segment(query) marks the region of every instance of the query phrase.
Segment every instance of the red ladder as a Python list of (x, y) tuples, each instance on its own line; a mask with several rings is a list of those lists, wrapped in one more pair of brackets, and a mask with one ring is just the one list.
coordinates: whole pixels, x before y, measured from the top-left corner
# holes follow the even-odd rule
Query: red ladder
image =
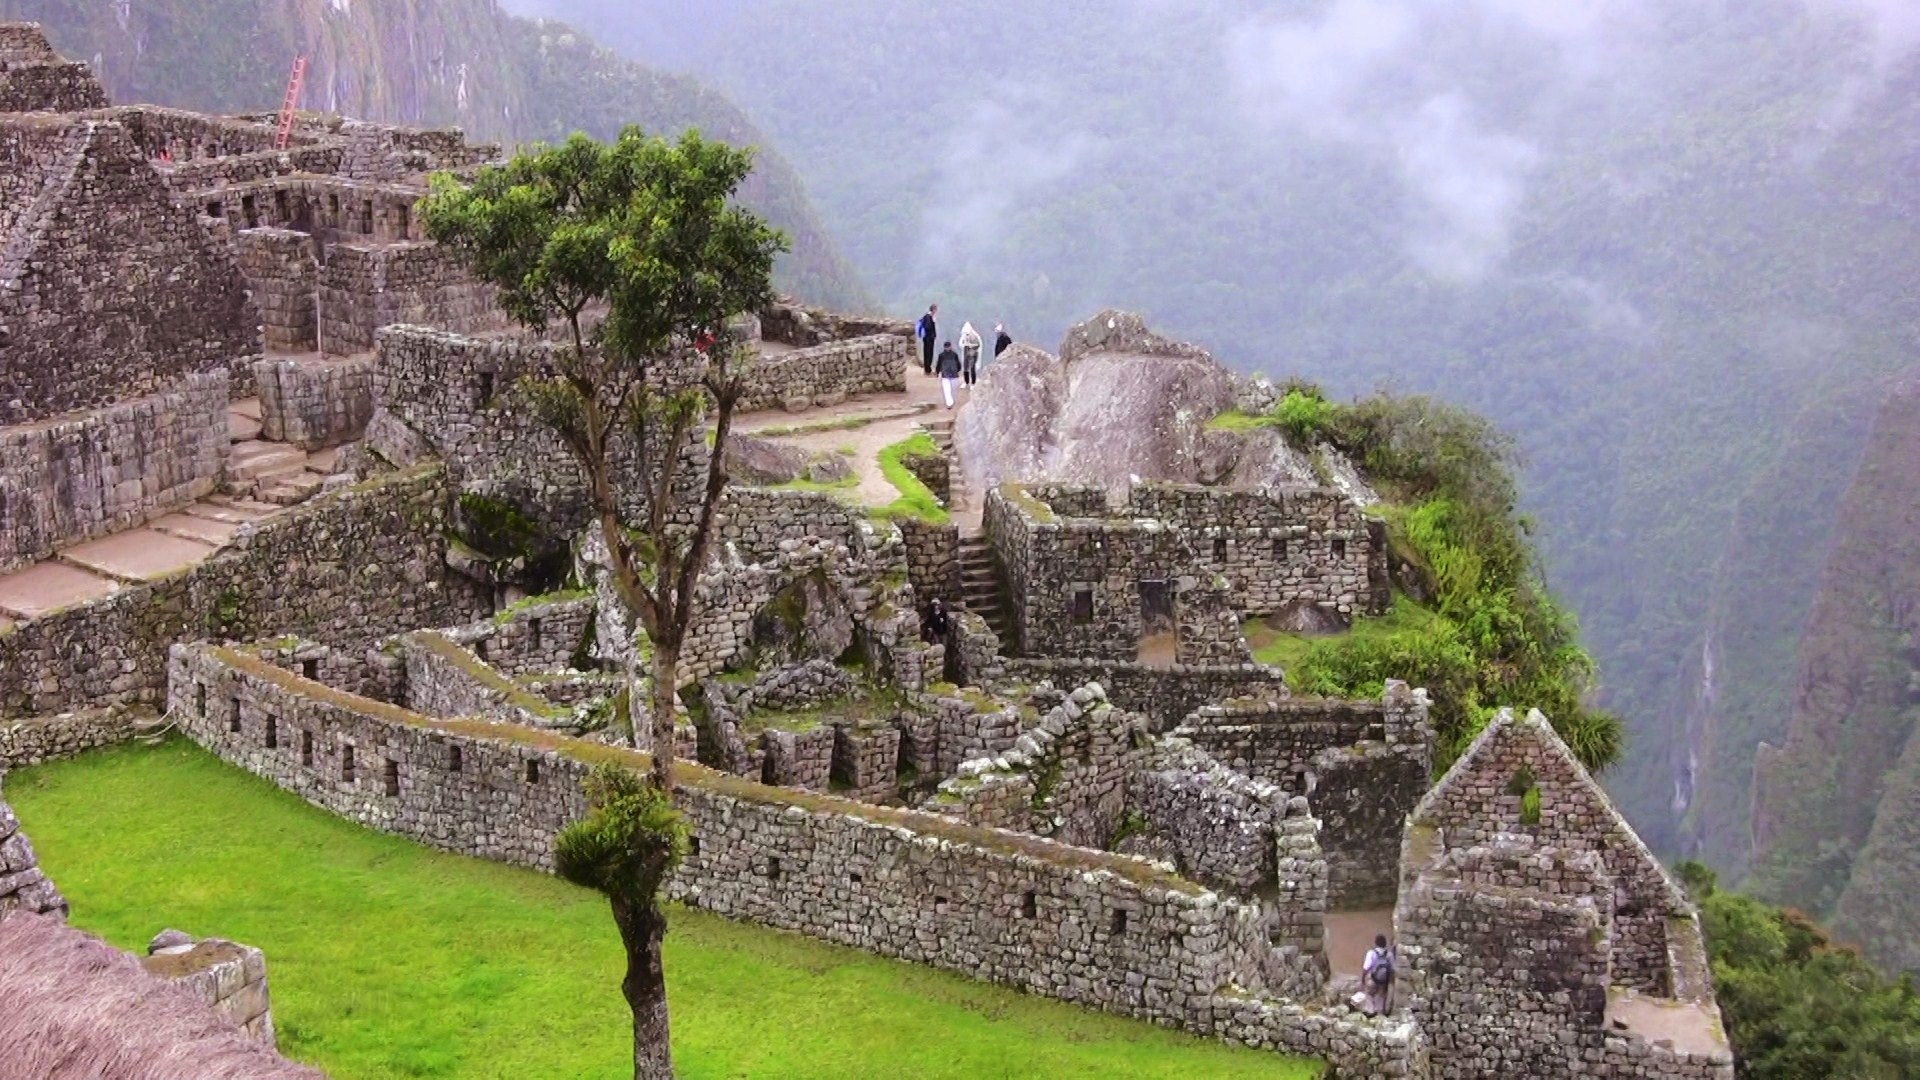
[(274, 143), (275, 150), (284, 150), (288, 148), (307, 67), (307, 57), (295, 56), (285, 96), (279, 114)]

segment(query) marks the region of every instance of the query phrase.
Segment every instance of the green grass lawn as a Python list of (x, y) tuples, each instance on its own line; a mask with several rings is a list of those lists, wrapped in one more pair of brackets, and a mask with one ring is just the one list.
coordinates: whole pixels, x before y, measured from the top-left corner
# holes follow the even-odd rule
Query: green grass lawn
[[(334, 818), (178, 739), (160, 747), (123, 747), (9, 774), (5, 789), (49, 872), (72, 904), (74, 923), (132, 950), (167, 926), (264, 948), (283, 1052), (349, 1080), (373, 1077), (615, 1077), (630, 1075), (630, 1021), (618, 990), (622, 961), (616, 931), (600, 897), (538, 873), (443, 853)], [(1180, 1035), (925, 968), (676, 908), (667, 944), (676, 1058), (682, 1077), (1311, 1077), (1318, 1066)]]
[(1382, 616), (1357, 618), (1347, 633), (1332, 635), (1304, 635), (1276, 630), (1265, 620), (1249, 620), (1246, 627), (1248, 641), (1258, 662), (1278, 667), (1284, 672), (1293, 672), (1319, 643), (1355, 639), (1365, 640), (1390, 637), (1401, 632), (1419, 630), (1428, 626), (1440, 616), (1404, 596), (1396, 595), (1392, 607)]

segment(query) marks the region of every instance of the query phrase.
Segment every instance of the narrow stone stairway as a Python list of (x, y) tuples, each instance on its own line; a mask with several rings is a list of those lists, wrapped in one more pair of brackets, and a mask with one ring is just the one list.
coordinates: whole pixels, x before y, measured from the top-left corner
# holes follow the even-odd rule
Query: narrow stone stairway
[(1003, 598), (1001, 588), (985, 537), (978, 533), (963, 533), (959, 546), (961, 592), (961, 605), (963, 609), (980, 615), (1001, 640), (1003, 653), (1012, 646), (1012, 623)]

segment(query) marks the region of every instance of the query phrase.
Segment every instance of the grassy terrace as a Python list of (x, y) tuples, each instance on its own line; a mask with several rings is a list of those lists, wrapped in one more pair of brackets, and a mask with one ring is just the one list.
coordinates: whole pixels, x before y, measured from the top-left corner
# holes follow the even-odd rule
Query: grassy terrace
[(1359, 642), (1384, 641), (1404, 632), (1426, 630), (1440, 617), (1404, 596), (1396, 595), (1393, 606), (1382, 616), (1356, 618), (1348, 632), (1331, 635), (1306, 635), (1276, 630), (1265, 620), (1248, 620), (1246, 633), (1256, 661), (1280, 668), (1291, 676), (1296, 672), (1316, 647), (1349, 640)]
[[(617, 934), (599, 896), (533, 872), (439, 852), (342, 821), (177, 739), (161, 747), (124, 747), (11, 774), (5, 787), (51, 874), (72, 902), (76, 924), (130, 949), (166, 926), (243, 941), (265, 949), (282, 1051), (341, 1077), (615, 1077), (630, 1075), (628, 1019), (618, 991), (621, 963)], [(1317, 1065), (1200, 1040), (955, 976), (681, 909), (667, 940), (676, 1054), (683, 1077), (1254, 1077), (1293, 1080), (1317, 1075)]]

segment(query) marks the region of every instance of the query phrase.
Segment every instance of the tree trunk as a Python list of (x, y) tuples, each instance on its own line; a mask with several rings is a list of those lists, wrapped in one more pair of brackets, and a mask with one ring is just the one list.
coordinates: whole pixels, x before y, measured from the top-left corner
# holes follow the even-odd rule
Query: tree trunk
[(666, 915), (652, 897), (632, 898), (610, 897), (613, 913), (623, 941), (629, 965), (621, 986), (633, 1016), (634, 1080), (670, 1080), (674, 1075), (670, 1042), (669, 1013), (661, 947), (666, 929)]
[(649, 710), (649, 718), (653, 744), (650, 751), (653, 763), (652, 775), (657, 788), (670, 794), (673, 790), (671, 768), (675, 753), (675, 707), (677, 700), (676, 685), (679, 665), (677, 647), (667, 647), (655, 642), (652, 666), (653, 687)]

